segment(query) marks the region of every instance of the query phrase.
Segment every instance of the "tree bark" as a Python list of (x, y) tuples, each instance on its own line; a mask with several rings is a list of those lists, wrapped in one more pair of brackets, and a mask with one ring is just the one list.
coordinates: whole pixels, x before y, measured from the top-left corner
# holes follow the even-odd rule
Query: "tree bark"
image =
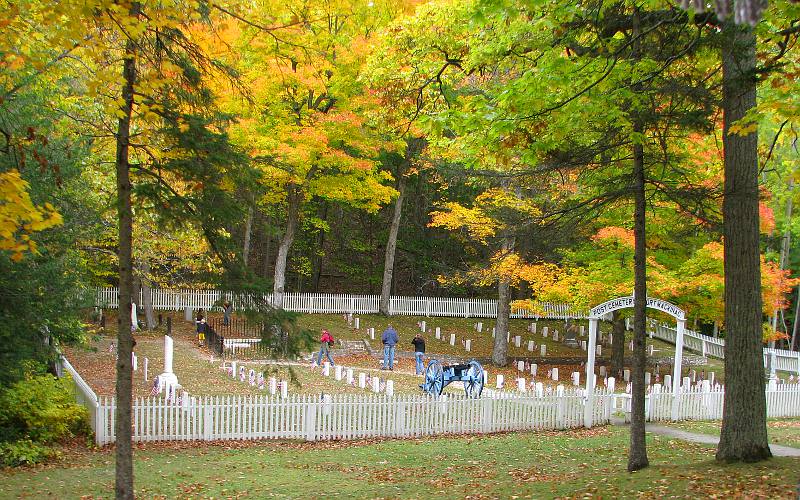
[(623, 379), (624, 363), (625, 328), (625, 321), (619, 311), (614, 311), (612, 318), (612, 339), (611, 362), (611, 373), (616, 379), (621, 381)]
[[(316, 240), (316, 249), (314, 249), (314, 258), (312, 274), (312, 289), (315, 293), (319, 292), (323, 263), (325, 254), (324, 250), (326, 231), (319, 229)], [(322, 199), (319, 215), (320, 219), (327, 222), (328, 208), (329, 205), (327, 200)]]
[(402, 172), (399, 171), (397, 188), (399, 193), (394, 205), (394, 210), (385, 252), (384, 269), (381, 295), (380, 302), (380, 313), (386, 316), (390, 314), (389, 308), (392, 286), (393, 275), (397, 241), (402, 212), (402, 208), (405, 194), (406, 179)]
[(299, 220), (300, 192), (299, 187), (290, 184), (287, 188), (287, 223), (285, 232), (279, 245), (274, 274), (273, 307), (282, 308), (285, 289), (286, 269), (289, 251), (294, 239)]
[(756, 106), (756, 38), (750, 26), (737, 26), (730, 20), (723, 24), (722, 35), (724, 183), (723, 213), (726, 339), (724, 364), (726, 378), (722, 429), (716, 456), (717, 460), (729, 462), (741, 461), (750, 462), (762, 460), (771, 456), (767, 441), (765, 387), (762, 347), (762, 305), (760, 272), (757, 133), (754, 131), (745, 136), (730, 133), (730, 127)]
[(266, 279), (269, 275), (269, 266), (271, 261), (272, 239), (271, 231), (272, 225), (272, 216), (273, 215), (269, 214), (265, 223), (265, 234), (266, 238), (264, 254), (263, 259), (263, 275)]
[(150, 278), (150, 267), (148, 259), (142, 259), (140, 264), (141, 276), (139, 280), (141, 284), (142, 307), (145, 313), (145, 319), (146, 327), (149, 331), (155, 329), (156, 325), (155, 315), (152, 303), (152, 288)]
[(247, 265), (248, 266), (251, 242), (252, 225), (254, 213), (253, 205), (248, 207), (248, 212), (245, 224), (244, 234), (243, 251), (243, 263), (246, 269)]
[[(508, 362), (507, 356), (508, 350), (508, 338), (511, 292), (510, 279), (506, 277), (501, 276), (498, 285), (498, 294), (497, 317), (495, 328), (495, 335), (492, 356), (492, 361), (495, 366), (506, 366)], [(503, 252), (510, 252), (514, 247), (514, 239), (506, 235), (503, 239), (502, 248)]]
[[(119, 268), (119, 306), (117, 344), (115, 433), (116, 437), (115, 494), (117, 499), (134, 499), (131, 430), (132, 368), (131, 358), (132, 348), (131, 320), (132, 286), (133, 277), (132, 268), (132, 220), (129, 152), (131, 119), (134, 99), (134, 86), (136, 79), (136, 43), (129, 39), (126, 43), (123, 67), (123, 84), (121, 96), (123, 102), (116, 135), (116, 154), (115, 163), (118, 201), (117, 205), (119, 224), (118, 250)], [(130, 17), (137, 17), (140, 13), (140, 5), (135, 1), (130, 8)]]
[[(638, 141), (634, 141), (633, 149), (634, 231), (635, 242), (634, 255), (634, 328), (633, 336), (634, 346), (632, 356), (633, 360), (631, 373), (632, 381), (632, 389), (630, 439), (630, 449), (627, 469), (631, 472), (643, 469), (649, 465), (646, 446), (645, 419), (645, 392), (644, 375), (646, 360), (646, 300), (647, 296), (646, 275), (646, 215), (644, 153), (643, 145)], [(644, 129), (640, 116), (634, 115), (633, 132), (640, 135)]]

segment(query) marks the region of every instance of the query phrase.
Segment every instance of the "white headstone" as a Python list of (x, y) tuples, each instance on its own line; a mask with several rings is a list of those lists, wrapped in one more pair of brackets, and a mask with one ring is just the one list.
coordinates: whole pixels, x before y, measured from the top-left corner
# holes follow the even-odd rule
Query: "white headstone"
[(468, 352), (472, 351), (471, 350), (471, 339), (467, 339), (465, 342), (465, 350)]
[(540, 346), (540, 350), (541, 356), (546, 356), (546, 346), (547, 345), (543, 344)]
[(488, 384), (489, 379), (488, 376), (488, 372), (485, 370), (483, 370), (483, 379), (485, 384)]
[(270, 377), (269, 382), (269, 390), (271, 395), (275, 395), (277, 391), (277, 381), (275, 377)]
[(685, 389), (689, 389), (691, 386), (691, 378), (687, 376), (683, 378), (683, 388)]
[(535, 388), (536, 396), (539, 397), (543, 397), (544, 393), (544, 387), (542, 382), (538, 382), (535, 384)]
[(352, 368), (348, 368), (346, 372), (346, 383), (352, 385), (354, 380), (354, 371)]
[(453, 332), (450, 337), (450, 345), (453, 346), (455, 345), (456, 337), (456, 336)]
[(232, 369), (232, 378), (234, 378), (234, 379), (238, 376), (237, 367), (237, 361), (232, 361), (231, 365)]
[(573, 372), (572, 375), (572, 382), (574, 386), (579, 386), (580, 384), (580, 372)]
[(523, 378), (518, 378), (516, 379), (517, 383), (517, 390), (520, 392), (526, 392), (526, 380)]
[(715, 372), (711, 371), (709, 373), (709, 381), (712, 386), (714, 385), (715, 379)]
[(517, 367), (518, 371), (524, 371), (524, 361), (521, 360), (517, 362)]
[(482, 322), (478, 322), (476, 325), (476, 328), (477, 332), (481, 333), (482, 332), (483, 324)]
[(534, 322), (533, 324), (532, 322), (532, 328), (531, 332), (536, 335), (538, 324)]
[(630, 370), (628, 369), (624, 369), (623, 372), (623, 378), (626, 383), (629, 382), (630, 382)]
[(394, 396), (393, 380), (388, 380), (386, 381), (385, 394), (388, 396)]
[(528, 341), (528, 351), (534, 351), (535, 347), (535, 344), (533, 340), (529, 340), (531, 341)]
[(607, 373), (607, 370), (605, 365), (600, 365), (599, 368), (599, 375), (602, 377), (606, 377)]
[(323, 364), (323, 375), (327, 377), (330, 376), (330, 363), (327, 361), (326, 360)]
[(600, 344), (596, 345), (596, 356), (598, 356), (598, 357), (602, 355), (602, 348)]
[(653, 345), (651, 344), (647, 346), (647, 349), (648, 355), (652, 356), (653, 355), (655, 350)]
[(609, 333), (608, 336), (608, 344), (613, 344), (613, 334)]
[(436, 327), (435, 334), (436, 335), (436, 339), (441, 339), (441, 332), (439, 327)]
[(131, 331), (135, 331), (139, 328), (138, 327), (137, 308), (135, 303), (131, 303)]
[(558, 368), (556, 367), (555, 366), (552, 370), (552, 380), (556, 381), (559, 379), (558, 374)]
[(171, 336), (165, 334), (164, 339), (164, 373), (173, 373), (173, 340)]
[(651, 384), (651, 373), (649, 372), (645, 372), (644, 377), (644, 382), (646, 386), (652, 385)]
[(776, 391), (777, 389), (777, 380), (774, 378), (769, 378), (767, 382), (767, 390), (770, 391)]
[(149, 360), (146, 356), (144, 359), (144, 380), (145, 382), (148, 381), (148, 370)]
[(492, 337), (495, 337), (496, 333), (496, 327), (493, 327), (492, 330)]
[(585, 341), (581, 341), (581, 346), (582, 350), (586, 351), (587, 349), (587, 342)]
[(372, 383), (372, 391), (376, 393), (381, 391), (380, 390), (380, 377), (376, 376), (371, 379)]
[(503, 387), (504, 377), (502, 374), (498, 374), (496, 380), (496, 389), (502, 389)]
[(585, 336), (585, 326), (581, 325), (580, 328), (580, 336)]
[(359, 388), (363, 388), (362, 389), (366, 388), (366, 374), (362, 372), (363, 373), (359, 373), (359, 383), (358, 381)]
[(138, 369), (138, 360), (136, 355), (133, 351), (131, 354), (132, 358), (131, 363), (132, 361), (132, 369), (133, 371), (137, 371)]
[(372, 340), (375, 340), (375, 329), (376, 328), (372, 327), (370, 329), (370, 335)]
[(615, 388), (615, 378), (613, 377), (609, 377), (606, 382), (606, 386), (609, 392), (614, 392)]
[(668, 374), (664, 376), (664, 386), (665, 390), (671, 391), (672, 389), (672, 379), (671, 375)]
[(543, 337), (548, 337), (548, 335), (549, 327), (545, 326), (544, 328), (543, 326), (542, 333)]
[(553, 333), (553, 341), (558, 342), (559, 338), (559, 334), (558, 330), (555, 330)]
[(281, 386), (281, 397), (285, 399), (288, 395), (288, 383), (286, 380), (282, 380), (280, 384)]
[(694, 383), (697, 381), (697, 375), (696, 370), (692, 369), (690, 372), (691, 382)]
[(422, 333), (425, 333), (426, 331), (426, 321), (424, 320), (420, 322), (420, 328)]
[(519, 335), (515, 336), (515, 345), (516, 347), (520, 347), (521, 345), (521, 336), (517, 336)]
[(354, 326), (357, 331), (360, 327), (360, 319), (361, 318), (358, 317), (354, 318)]
[(510, 332), (507, 332), (507, 342), (510, 342)]

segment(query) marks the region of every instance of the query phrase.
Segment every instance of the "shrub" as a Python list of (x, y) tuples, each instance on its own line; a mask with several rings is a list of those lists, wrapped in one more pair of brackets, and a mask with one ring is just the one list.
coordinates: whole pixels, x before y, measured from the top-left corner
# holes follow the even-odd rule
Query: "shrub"
[(52, 456), (53, 452), (46, 445), (71, 437), (83, 435), (88, 436), (91, 432), (87, 410), (75, 402), (69, 378), (58, 379), (50, 375), (36, 375), (17, 382), (7, 389), (0, 391), (0, 460), (7, 465), (15, 465), (38, 462)]
[(0, 443), (0, 465), (14, 467), (22, 465), (32, 465), (42, 462), (58, 454), (55, 450), (47, 446), (39, 444), (27, 439), (12, 442)]

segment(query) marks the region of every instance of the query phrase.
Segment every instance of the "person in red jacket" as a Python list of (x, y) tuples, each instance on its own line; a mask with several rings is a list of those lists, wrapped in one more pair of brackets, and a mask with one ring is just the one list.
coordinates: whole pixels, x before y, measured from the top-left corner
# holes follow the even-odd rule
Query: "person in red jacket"
[(334, 360), (331, 355), (330, 349), (334, 343), (334, 338), (326, 329), (322, 329), (322, 334), (320, 340), (321, 346), (318, 357), (317, 365), (321, 365), (322, 361), (323, 355), (324, 354), (330, 362), (331, 366), (335, 366)]

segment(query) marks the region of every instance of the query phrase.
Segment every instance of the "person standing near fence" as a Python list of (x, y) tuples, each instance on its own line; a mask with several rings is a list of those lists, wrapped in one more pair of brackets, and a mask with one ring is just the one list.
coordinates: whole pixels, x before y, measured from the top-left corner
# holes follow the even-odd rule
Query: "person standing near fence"
[(233, 307), (231, 303), (227, 300), (225, 300), (222, 307), (223, 311), (223, 326), (229, 326), (230, 322), (230, 318), (233, 311)]
[(201, 307), (198, 311), (196, 319), (196, 329), (198, 341), (199, 346), (202, 347), (204, 343), (205, 339), (206, 325), (206, 321), (204, 311)]
[(396, 331), (390, 323), (382, 335), (382, 342), (384, 346), (384, 356), (383, 365), (381, 369), (386, 370), (393, 370), (395, 347), (399, 339)]
[(323, 353), (330, 362), (331, 366), (335, 366), (335, 364), (331, 354), (330, 349), (334, 344), (334, 338), (326, 329), (322, 329), (322, 333), (320, 339), (321, 347), (318, 355), (317, 366), (322, 364)]
[(417, 332), (414, 338), (411, 342), (415, 348), (415, 373), (418, 375), (422, 374), (424, 370), (423, 360), (425, 351), (425, 341), (420, 332)]

